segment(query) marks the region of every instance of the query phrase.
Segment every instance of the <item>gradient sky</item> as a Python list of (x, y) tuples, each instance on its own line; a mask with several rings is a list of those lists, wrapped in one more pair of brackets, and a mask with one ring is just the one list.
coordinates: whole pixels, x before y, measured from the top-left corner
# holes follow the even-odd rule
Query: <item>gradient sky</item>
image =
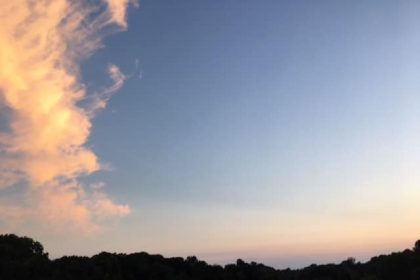
[[(100, 181), (106, 184), (105, 190), (115, 202), (129, 205), (132, 213), (107, 225), (105, 230), (94, 235), (58, 234), (34, 230), (29, 223), (19, 228), (17, 233), (31, 236), (41, 241), (53, 257), (69, 254), (93, 254), (103, 250), (122, 252), (144, 251), (172, 256), (196, 255), (212, 263), (226, 263), (240, 258), (262, 262), (278, 267), (299, 267), (313, 263), (338, 262), (350, 256), (363, 261), (374, 255), (411, 247), (420, 236), (420, 94), (420, 4), (416, 1), (381, 1), (178, 0), (142, 0), (139, 8), (128, 9), (128, 30), (105, 38), (101, 49), (83, 63), (81, 76), (88, 90), (111, 84), (105, 70), (110, 63), (117, 65), (128, 77), (123, 87), (111, 98), (106, 109), (97, 115), (87, 144), (109, 168), (80, 179), (86, 184)], [(19, 193), (19, 188), (2, 191)]]

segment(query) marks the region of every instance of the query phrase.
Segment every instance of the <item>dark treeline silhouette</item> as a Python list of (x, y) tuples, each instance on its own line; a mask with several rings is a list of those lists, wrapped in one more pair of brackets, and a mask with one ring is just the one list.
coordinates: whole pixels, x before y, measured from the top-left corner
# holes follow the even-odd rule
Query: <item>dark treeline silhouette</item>
[(64, 280), (68, 279), (87, 280), (182, 280), (190, 280), (213, 279), (228, 280), (232, 279), (245, 280), (257, 279), (266, 280), (276, 279), (283, 280), (314, 280), (343, 279), (347, 280), (358, 279), (370, 280), (381, 279), (420, 279), (420, 240), (416, 242), (412, 250), (407, 249), (401, 252), (374, 257), (365, 263), (356, 262), (354, 258), (350, 258), (338, 264), (312, 265), (302, 269), (293, 270), (289, 269), (278, 270), (255, 262), (247, 263), (239, 259), (235, 263), (223, 266), (211, 265), (199, 260), (195, 256), (184, 258), (179, 257), (165, 258), (160, 255), (151, 255), (145, 252), (129, 254), (119, 254), (103, 252), (91, 257), (67, 256), (53, 260), (49, 259), (41, 244), (28, 237), (19, 237), (12, 234), (0, 235), (0, 279), (27, 280), (34, 280), (39, 279), (46, 280), (51, 279)]

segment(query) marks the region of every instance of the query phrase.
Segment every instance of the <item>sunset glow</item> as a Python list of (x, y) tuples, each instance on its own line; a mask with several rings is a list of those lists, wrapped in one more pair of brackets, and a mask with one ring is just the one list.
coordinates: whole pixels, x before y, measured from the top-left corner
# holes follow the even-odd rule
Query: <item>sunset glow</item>
[(92, 255), (99, 251), (124, 252), (146, 251), (167, 256), (197, 256), (211, 263), (227, 263), (240, 258), (264, 262), (275, 267), (299, 267), (319, 262), (339, 262), (348, 257), (366, 260), (375, 255), (411, 247), (420, 236), (420, 109), (420, 4), (415, 1), (355, 1), (202, 0), (180, 1), (154, 0), (3, 0), (0, 9), (0, 233), (14, 233), (39, 239), (53, 258), (65, 255)]

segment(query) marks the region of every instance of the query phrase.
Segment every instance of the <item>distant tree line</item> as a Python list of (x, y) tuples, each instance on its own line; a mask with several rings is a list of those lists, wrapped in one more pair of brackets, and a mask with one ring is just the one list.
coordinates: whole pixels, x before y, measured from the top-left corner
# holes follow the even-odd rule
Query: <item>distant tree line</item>
[(13, 234), (0, 235), (0, 279), (9, 280), (35, 280), (39, 279), (46, 280), (52, 279), (57, 280), (196, 280), (325, 280), (333, 279), (342, 280), (360, 279), (364, 280), (395, 279), (401, 280), (420, 279), (420, 240), (416, 242), (413, 250), (407, 249), (401, 252), (373, 257), (366, 263), (356, 262), (354, 258), (350, 258), (338, 264), (312, 265), (302, 269), (287, 269), (279, 270), (255, 262), (247, 263), (239, 258), (236, 263), (223, 266), (217, 265), (210, 265), (193, 256), (185, 258), (178, 257), (166, 258), (160, 255), (151, 255), (144, 252), (129, 254), (119, 254), (103, 252), (92, 257), (66, 256), (51, 261), (39, 242), (27, 237), (19, 237)]

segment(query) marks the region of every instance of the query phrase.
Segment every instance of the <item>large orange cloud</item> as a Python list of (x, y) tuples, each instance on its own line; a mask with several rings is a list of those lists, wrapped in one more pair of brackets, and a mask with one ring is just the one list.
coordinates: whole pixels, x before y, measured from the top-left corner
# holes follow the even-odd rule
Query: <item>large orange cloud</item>
[[(132, 1), (124, 0), (109, 0), (97, 1), (94, 5), (82, 0), (15, 0), (3, 2), (0, 8), (0, 17), (3, 21), (0, 25), (0, 112), (8, 126), (0, 134), (0, 188), (11, 186), (21, 181), (28, 185), (26, 204), (20, 211), (28, 214), (28, 207), (36, 209), (40, 216), (50, 222), (62, 222), (90, 231), (99, 227), (98, 223), (108, 217), (126, 215), (130, 211), (127, 205), (117, 205), (105, 194), (99, 190), (88, 191), (76, 180), (80, 176), (90, 174), (101, 169), (101, 164), (96, 154), (85, 145), (89, 137), (92, 125), (91, 119), (94, 111), (104, 108), (111, 94), (122, 86), (125, 77), (114, 64), (109, 67), (109, 72), (115, 84), (101, 94), (95, 96), (89, 107), (80, 107), (80, 101), (89, 98), (79, 76), (79, 63), (101, 45), (101, 32), (111, 27), (127, 28), (126, 9)], [(6, 205), (0, 205), (4, 209), (16, 209)], [(24, 214), (28, 219), (34, 216)]]

